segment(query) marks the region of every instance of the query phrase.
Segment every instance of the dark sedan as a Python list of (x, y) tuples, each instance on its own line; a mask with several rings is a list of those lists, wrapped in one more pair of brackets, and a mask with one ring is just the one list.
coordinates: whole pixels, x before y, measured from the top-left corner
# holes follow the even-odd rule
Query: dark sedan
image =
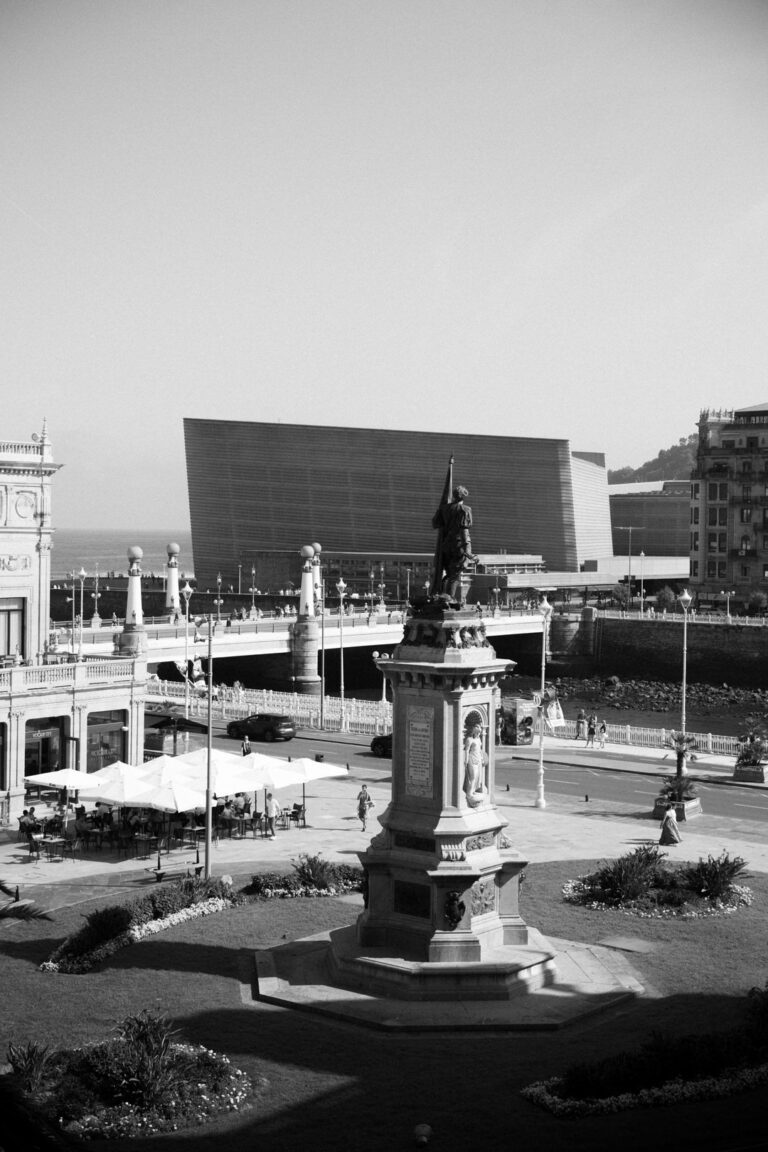
[(270, 742), (278, 739), (291, 740), (296, 734), (296, 728), (293, 720), (288, 716), (273, 714), (254, 714), (243, 719), (232, 721), (227, 725), (227, 736), (241, 739), (245, 736)]
[(370, 748), (373, 754), (379, 758), (392, 757), (392, 733), (375, 736), (371, 743)]

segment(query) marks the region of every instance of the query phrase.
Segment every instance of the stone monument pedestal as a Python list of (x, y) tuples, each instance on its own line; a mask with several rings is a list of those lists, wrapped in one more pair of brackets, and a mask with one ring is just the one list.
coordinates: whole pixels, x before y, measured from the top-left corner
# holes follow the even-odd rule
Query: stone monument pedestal
[(406, 999), (503, 998), (553, 979), (553, 952), (537, 932), (534, 943), (519, 910), (519, 883), (526, 862), (515, 853), (504, 833), (506, 821), (493, 802), (496, 713), (500, 703), (500, 680), (512, 670), (509, 662), (498, 660), (475, 611), (429, 603), (407, 620), (403, 641), (379, 667), (392, 684), (393, 706), (392, 800), (378, 820), (383, 827), (360, 857), (368, 883), (366, 906), (358, 921), (354, 948), (348, 932), (331, 933), (332, 966), (338, 982)]

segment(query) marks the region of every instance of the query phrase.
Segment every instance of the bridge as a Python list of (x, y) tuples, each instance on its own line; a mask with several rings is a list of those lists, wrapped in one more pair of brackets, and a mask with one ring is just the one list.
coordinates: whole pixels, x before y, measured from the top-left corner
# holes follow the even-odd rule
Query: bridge
[[(294, 618), (262, 618), (242, 621), (213, 620), (213, 644), (216, 659), (251, 656), (265, 656), (291, 652)], [(337, 649), (390, 647), (400, 642), (403, 636), (404, 617), (400, 611), (371, 617), (363, 613), (345, 616), (342, 622), (337, 614), (318, 618), (321, 648), (327, 651)], [(208, 621), (198, 626), (190, 619), (188, 634), (183, 620), (177, 624), (158, 621), (145, 621), (148, 669), (154, 672), (162, 662), (177, 662), (208, 654)], [(501, 609), (482, 614), (482, 622), (491, 644), (495, 636), (541, 634), (544, 620), (539, 612), (515, 609)], [(74, 649), (85, 657), (110, 657), (113, 653), (115, 628), (107, 625), (95, 630), (86, 623), (82, 629), (82, 645), (79, 630), (74, 632)], [(64, 651), (72, 649), (72, 630), (62, 625), (66, 632), (65, 638), (60, 637), (60, 648)]]

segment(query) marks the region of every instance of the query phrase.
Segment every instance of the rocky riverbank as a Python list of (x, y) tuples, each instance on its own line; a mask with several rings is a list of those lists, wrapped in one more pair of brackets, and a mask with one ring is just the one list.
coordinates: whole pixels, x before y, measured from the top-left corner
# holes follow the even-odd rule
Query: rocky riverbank
[[(554, 680), (566, 717), (573, 720), (580, 708), (596, 712), (610, 722), (631, 724), (644, 727), (676, 728), (680, 726), (682, 697), (681, 684), (637, 679), (563, 677)], [(755, 727), (768, 726), (768, 691), (689, 682), (686, 691), (687, 728), (692, 731), (706, 731), (726, 735), (738, 736)], [(540, 682), (535, 677), (515, 677), (505, 682), (504, 695), (529, 695), (538, 688)]]

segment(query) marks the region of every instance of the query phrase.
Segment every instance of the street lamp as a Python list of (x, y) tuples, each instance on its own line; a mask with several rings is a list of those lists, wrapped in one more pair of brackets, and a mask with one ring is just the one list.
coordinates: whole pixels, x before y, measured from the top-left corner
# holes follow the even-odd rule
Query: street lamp
[(546, 687), (545, 679), (549, 621), (552, 612), (552, 608), (547, 599), (545, 592), (539, 607), (542, 618), (541, 678), (540, 689), (539, 718), (539, 745), (537, 791), (535, 802), (536, 808), (545, 808), (546, 804), (544, 792), (544, 703)]
[(692, 598), (686, 588), (679, 597), (680, 602), (684, 612), (683, 641), (682, 689), (681, 698), (681, 733), (684, 741), (686, 734), (686, 700), (687, 678), (687, 635), (688, 611), (692, 601)]
[[(378, 651), (374, 650), (372, 654), (373, 661), (380, 659), (383, 661), (389, 659), (389, 654), (384, 652), (380, 653)], [(382, 676), (383, 680), (382, 685), (382, 703), (386, 703), (387, 698), (386, 693), (386, 677), (382, 671)]]
[(217, 613), (217, 623), (220, 623), (221, 619), (220, 609), (223, 602), (221, 598), (221, 590), (222, 580), (221, 573), (218, 571), (216, 580), (217, 586), (217, 597), (215, 602)]
[(341, 725), (343, 731), (344, 729), (345, 696), (344, 693), (344, 662), (343, 639), (344, 607), (344, 595), (347, 587), (341, 576), (336, 586), (339, 597), (339, 638), (340, 660), (340, 694), (341, 716)]
[(97, 621), (99, 620), (98, 601), (102, 594), (99, 591), (99, 574), (97, 570), (94, 579), (94, 590), (91, 594), (94, 604), (93, 619)]
[(370, 602), (371, 610), (373, 610), (374, 602), (374, 589), (375, 573), (372, 568), (369, 574), (370, 588)]
[(645, 553), (641, 550), (639, 555), (640, 563), (640, 613), (641, 617), (644, 617), (644, 565)]
[(732, 589), (727, 591), (721, 591), (721, 595), (726, 597), (726, 618), (727, 622), (731, 623), (730, 606), (730, 599), (735, 593)]
[(632, 553), (631, 549), (632, 531), (636, 530), (640, 531), (644, 530), (644, 526), (618, 526), (617, 524), (616, 529), (628, 532), (628, 605), (631, 609), (632, 602), (631, 567), (631, 561)]
[(181, 590), (185, 605), (185, 718), (188, 719), (189, 715), (189, 677), (188, 654), (189, 605), (189, 603), (193, 590), (188, 581)]
[(206, 789), (205, 851), (204, 878), (209, 881), (211, 874), (212, 820), (212, 764), (213, 746), (212, 741), (213, 735), (212, 712), (213, 690), (213, 629), (211, 616), (208, 614), (208, 669), (207, 734)]
[(242, 564), (240, 561), (238, 564), (238, 595), (241, 595), (242, 589)]
[(410, 580), (412, 572), (412, 568), (406, 568), (406, 610), (410, 600)]
[(83, 567), (77, 575), (80, 583), (80, 619), (79, 632), (78, 659), (82, 661), (83, 655), (83, 634), (84, 596), (84, 585), (87, 575)]
[(255, 595), (256, 591), (255, 578), (255, 565), (253, 565), (251, 569), (251, 578), (252, 576), (251, 586), (249, 590), (251, 592), (252, 602), (252, 615), (255, 611)]

